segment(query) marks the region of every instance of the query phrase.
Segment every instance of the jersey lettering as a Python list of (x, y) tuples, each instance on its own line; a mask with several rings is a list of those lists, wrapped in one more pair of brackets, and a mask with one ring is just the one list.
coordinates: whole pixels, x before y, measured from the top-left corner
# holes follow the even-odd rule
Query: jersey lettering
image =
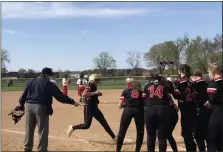
[(131, 93), (131, 98), (135, 99), (138, 98), (139, 98), (139, 92), (136, 90), (132, 90)]
[(156, 91), (154, 85), (153, 85), (148, 88), (150, 92), (150, 98), (154, 98), (154, 96), (158, 96), (156, 97), (161, 98), (163, 97), (163, 86), (159, 85), (156, 89)]

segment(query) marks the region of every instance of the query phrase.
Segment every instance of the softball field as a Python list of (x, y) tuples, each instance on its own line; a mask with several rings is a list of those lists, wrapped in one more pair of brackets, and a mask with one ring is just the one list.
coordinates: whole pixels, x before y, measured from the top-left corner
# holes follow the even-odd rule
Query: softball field
[[(83, 122), (83, 107), (78, 107), (78, 108), (68, 105), (60, 103), (54, 99), (53, 104), (54, 114), (50, 118), (49, 148), (48, 151), (115, 151), (116, 144), (112, 140), (99, 123), (93, 118), (92, 126), (87, 130), (79, 131), (74, 131), (71, 137), (67, 137), (67, 131), (68, 125), (73, 124), (78, 124)], [(25, 126), (25, 118), (24, 116), (20, 122), (14, 126), (14, 122), (8, 114), (18, 103), (19, 98), (22, 93), (21, 91), (12, 91), (8, 92), (2, 92), (2, 151), (23, 151), (23, 146)], [(112, 129), (117, 134), (119, 127), (122, 110), (118, 109), (117, 105), (119, 100), (120, 95), (123, 90), (102, 90), (103, 95), (100, 99), (100, 106), (99, 106)], [(135, 125), (133, 120), (128, 130), (126, 137), (125, 143), (122, 149), (124, 151), (134, 151), (135, 147), (136, 131)], [(178, 147), (179, 151), (185, 151), (183, 141), (181, 136), (180, 131), (181, 130), (179, 120), (174, 132), (174, 136), (177, 142)], [(74, 99), (78, 101), (77, 92), (71, 89), (68, 93), (70, 97), (74, 98)], [(32, 150), (37, 150), (38, 139), (37, 132), (37, 127), (36, 130), (34, 140), (34, 149)], [(146, 131), (145, 129), (144, 142), (142, 147), (142, 151), (146, 151)], [(168, 144), (168, 151), (172, 151), (172, 150)], [(158, 150), (158, 147), (155, 148)]]

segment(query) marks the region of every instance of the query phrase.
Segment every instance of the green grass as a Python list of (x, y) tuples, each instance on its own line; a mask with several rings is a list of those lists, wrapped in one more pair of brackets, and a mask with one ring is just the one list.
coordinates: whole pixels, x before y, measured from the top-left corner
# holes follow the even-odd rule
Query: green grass
[[(4, 91), (23, 91), (28, 81), (28, 79), (20, 79), (16, 80), (13, 80), (13, 85), (12, 87), (8, 87), (7, 85), (7, 81), (5, 80), (1, 80), (1, 90)], [(116, 80), (112, 79), (114, 80), (106, 80), (102, 81), (102, 83), (97, 87), (100, 89), (123, 89), (127, 87), (126, 83), (125, 85), (125, 80), (121, 80), (115, 79)], [(76, 80), (73, 80), (69, 86), (68, 87), (69, 90), (76, 90), (77, 86), (76, 85)], [(57, 80), (57, 84), (60, 89), (61, 87), (61, 80)], [(147, 82), (144, 80), (139, 80), (142, 84), (142, 86)]]
[[(126, 85), (99, 85), (98, 88), (101, 89), (122, 89), (126, 88)], [(2, 92), (7, 91), (23, 91), (25, 87), (26, 86), (15, 86), (11, 87), (1, 87), (1, 90)], [(71, 90), (76, 90), (76, 86), (69, 86), (68, 89)], [(62, 88), (60, 86), (57, 87)]]

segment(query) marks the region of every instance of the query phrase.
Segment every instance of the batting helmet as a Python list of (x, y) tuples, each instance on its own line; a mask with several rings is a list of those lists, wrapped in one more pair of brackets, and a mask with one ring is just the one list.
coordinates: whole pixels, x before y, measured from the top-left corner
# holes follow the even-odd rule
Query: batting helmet
[(94, 83), (96, 83), (94, 82), (101, 79), (99, 75), (97, 74), (91, 74), (89, 77), (89, 82)]

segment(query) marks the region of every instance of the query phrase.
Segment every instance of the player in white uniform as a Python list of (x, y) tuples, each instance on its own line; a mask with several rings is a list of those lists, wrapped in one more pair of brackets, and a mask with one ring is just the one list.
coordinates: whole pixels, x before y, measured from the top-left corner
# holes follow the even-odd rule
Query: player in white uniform
[(68, 93), (68, 85), (70, 81), (68, 80), (68, 76), (69, 75), (65, 74), (63, 79), (62, 80), (62, 88), (64, 95), (67, 95)]
[(78, 80), (77, 81), (77, 86), (78, 94), (80, 102), (81, 102), (81, 98), (84, 91), (86, 87), (88, 82), (86, 81), (88, 80), (84, 79), (84, 74), (82, 73), (80, 73), (80, 76)]
[(128, 89), (131, 88), (131, 81), (133, 81), (133, 79), (132, 77), (131, 79), (129, 75), (128, 78), (126, 80), (127, 87)]

